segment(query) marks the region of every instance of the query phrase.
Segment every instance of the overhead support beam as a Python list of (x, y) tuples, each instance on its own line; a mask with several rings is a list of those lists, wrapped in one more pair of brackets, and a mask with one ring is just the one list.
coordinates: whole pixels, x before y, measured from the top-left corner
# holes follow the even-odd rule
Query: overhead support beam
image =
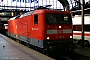
[(69, 10), (69, 4), (67, 0), (58, 0), (63, 6), (64, 10), (67, 10), (65, 11)]

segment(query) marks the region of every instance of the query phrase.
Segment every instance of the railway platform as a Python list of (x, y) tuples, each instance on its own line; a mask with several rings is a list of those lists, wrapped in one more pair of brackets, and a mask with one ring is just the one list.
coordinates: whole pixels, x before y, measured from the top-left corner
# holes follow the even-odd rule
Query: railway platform
[(81, 46), (77, 46), (76, 50), (75, 48), (74, 51), (75, 53), (88, 57), (90, 57), (90, 47), (86, 47), (82, 48)]
[(1, 34), (0, 35), (0, 60), (54, 60), (54, 59), (40, 53), (25, 46), (12, 40), (9, 40), (11, 39)]

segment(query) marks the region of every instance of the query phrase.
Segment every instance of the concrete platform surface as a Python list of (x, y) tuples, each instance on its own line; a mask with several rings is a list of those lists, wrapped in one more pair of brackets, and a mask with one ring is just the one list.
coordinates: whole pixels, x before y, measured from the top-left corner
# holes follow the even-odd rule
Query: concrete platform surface
[(21, 44), (16, 42), (5, 36), (1, 34), (0, 35), (0, 60), (55, 60), (51, 58), (38, 52), (27, 47)]

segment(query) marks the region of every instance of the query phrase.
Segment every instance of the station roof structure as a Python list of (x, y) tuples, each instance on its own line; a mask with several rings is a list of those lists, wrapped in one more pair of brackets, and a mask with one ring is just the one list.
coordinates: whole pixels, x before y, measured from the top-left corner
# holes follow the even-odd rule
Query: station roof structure
[[(32, 9), (30, 8), (32, 6), (28, 7), (28, 6), (26, 6), (24, 7), (24, 6), (21, 7), (21, 6), (18, 6), (16, 5), (16, 6), (13, 6), (11, 5), (11, 6), (9, 6), (7, 4), (5, 6), (2, 3), (0, 7), (3, 7), (2, 9), (0, 9), (0, 13), (4, 15), (0, 15), (0, 17), (5, 17), (6, 16), (6, 17), (13, 17), (11, 16), (13, 11), (13, 12), (14, 15), (18, 15), (16, 13), (28, 12), (26, 10), (21, 10), (19, 8), (25, 8), (26, 9), (26, 8)], [(55, 1), (58, 1), (60, 3), (59, 5), (61, 4), (62, 7), (63, 7), (63, 9), (65, 8), (65, 9), (69, 9), (71, 12), (73, 10), (81, 9), (76, 6), (75, 6), (76, 1), (79, 1), (79, 0), (53, 0), (53, 1), (51, 1), (51, 3), (53, 3), (52, 6), (56, 5), (57, 6), (59, 4), (55, 3)], [(9, 8), (10, 7), (12, 8), (13, 7), (14, 8), (14, 7), (17, 7), (17, 9), (3, 9), (3, 8)], [(48, 1), (48, 0), (46, 0), (47, 2), (46, 3), (49, 2), (50, 3), (50, 0)], [(14, 0), (18, 2), (19, 0), (17, 1), (17, 0)], [(90, 5), (85, 7), (89, 7)], [(39, 6), (39, 3), (38, 3), (38, 6)], [(41, 4), (41, 5), (44, 5), (44, 4)], [(8, 2), (9, 0), (7, 0)], [(6, 0), (5, 0), (6, 1)], [(12, 1), (12, 0), (11, 0)], [(21, 1), (21, 0), (20, 0)], [(29, 0), (28, 1), (29, 1)], [(34, 1), (34, 0), (33, 1)], [(36, 0), (35, 0), (36, 1)], [(37, 0), (38, 1), (38, 0)], [(42, 1), (42, 0), (41, 0)], [(81, 1), (81, 0), (80, 1)], [(86, 1), (86, 0), (85, 0)], [(90, 0), (89, 0), (90, 1)], [(80, 2), (81, 3), (81, 2)], [(54, 3), (55, 3), (55, 4)], [(30, 5), (30, 4), (29, 4)], [(51, 4), (50, 4), (51, 5)], [(57, 5), (56, 4), (57, 4)], [(58, 7), (57, 7), (58, 8)], [(10, 15), (10, 16), (9, 16)]]
[(68, 5), (69, 5), (69, 4), (68, 0), (58, 0), (63, 6), (64, 7)]

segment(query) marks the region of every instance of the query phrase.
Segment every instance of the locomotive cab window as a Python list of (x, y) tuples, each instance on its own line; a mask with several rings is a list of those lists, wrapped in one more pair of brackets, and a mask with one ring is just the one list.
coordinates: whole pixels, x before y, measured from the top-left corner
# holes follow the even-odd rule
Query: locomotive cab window
[(71, 15), (69, 14), (57, 14), (53, 13), (51, 14), (46, 14), (46, 20), (47, 24), (72, 24), (72, 22)]
[(60, 23), (63, 24), (71, 24), (72, 22), (71, 15), (69, 14), (62, 14), (58, 16), (60, 17)]
[(34, 24), (38, 24), (38, 15), (36, 13), (34, 16)]
[(46, 14), (46, 22), (49, 24), (58, 24), (58, 19), (59, 19), (57, 14)]

